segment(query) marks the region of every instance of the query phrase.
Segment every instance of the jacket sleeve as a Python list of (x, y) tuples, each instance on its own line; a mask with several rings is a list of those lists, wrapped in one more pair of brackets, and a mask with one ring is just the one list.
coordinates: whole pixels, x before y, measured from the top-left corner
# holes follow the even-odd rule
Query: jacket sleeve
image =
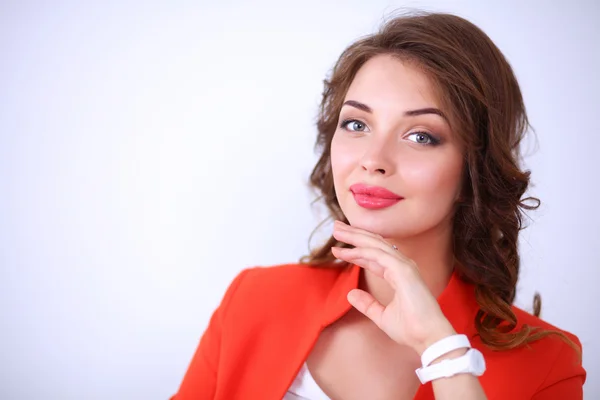
[(229, 304), (244, 275), (248, 270), (248, 268), (237, 275), (229, 286), (220, 304), (214, 312), (205, 331), (200, 340), (200, 342), (185, 374), (183, 380), (177, 393), (170, 400), (186, 400), (190, 399), (201, 400), (213, 400), (217, 387), (217, 378), (221, 344), (221, 335), (222, 323)]
[[(578, 355), (573, 348), (566, 343), (562, 343), (562, 347), (545, 380), (535, 393), (531, 400), (554, 400), (558, 399), (583, 400), (583, 385), (586, 379), (586, 372), (582, 365)], [(575, 336), (569, 334), (569, 338), (581, 349), (581, 344)]]

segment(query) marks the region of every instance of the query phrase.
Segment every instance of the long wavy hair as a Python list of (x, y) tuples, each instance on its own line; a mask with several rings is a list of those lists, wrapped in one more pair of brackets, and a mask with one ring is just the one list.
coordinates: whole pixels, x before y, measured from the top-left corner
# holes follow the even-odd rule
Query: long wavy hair
[[(573, 344), (561, 331), (535, 329), (526, 325), (516, 332), (517, 320), (511, 306), (514, 300), (519, 272), (518, 234), (523, 227), (524, 211), (538, 208), (540, 201), (535, 197), (522, 198), (529, 184), (530, 172), (521, 170), (520, 143), (530, 127), (521, 91), (511, 67), (501, 52), (484, 32), (472, 23), (460, 17), (442, 13), (413, 13), (395, 17), (384, 24), (377, 33), (362, 38), (345, 49), (326, 80), (317, 121), (318, 134), (315, 149), (320, 156), (310, 176), (310, 184), (319, 195), (316, 201), (324, 201), (330, 217), (348, 222), (339, 205), (334, 188), (330, 156), (331, 144), (344, 98), (357, 71), (372, 57), (383, 54), (391, 55), (417, 66), (428, 76), (438, 92), (442, 106), (449, 114), (451, 128), (464, 150), (463, 192), (454, 214), (453, 227), (454, 251), (458, 278), (474, 285), (479, 310), (474, 322), (483, 343), (496, 350), (511, 349), (554, 333)], [(332, 246), (350, 247), (331, 236), (324, 244), (302, 258), (301, 262), (316, 266), (330, 265), (336, 260), (331, 251)], [(539, 317), (541, 300), (537, 293), (534, 299), (534, 314)]]

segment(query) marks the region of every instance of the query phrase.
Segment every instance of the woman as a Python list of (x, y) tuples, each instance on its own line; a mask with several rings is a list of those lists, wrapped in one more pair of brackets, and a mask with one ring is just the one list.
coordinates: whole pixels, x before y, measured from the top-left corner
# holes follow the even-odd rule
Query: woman
[(311, 175), (311, 184), (320, 192), (335, 222), (332, 237), (298, 264), (246, 269), (235, 278), (211, 320), (175, 399), (486, 399), (581, 399), (584, 376), (579, 339), (512, 305), (519, 271), (518, 239), (522, 209), (534, 209), (523, 200), (530, 174), (519, 169), (519, 144), (529, 124), (517, 80), (501, 52), (481, 30), (462, 18), (445, 14), (422, 14), (394, 18), (377, 33), (359, 40), (344, 51), (325, 86), (318, 123), (317, 147), (322, 154)]

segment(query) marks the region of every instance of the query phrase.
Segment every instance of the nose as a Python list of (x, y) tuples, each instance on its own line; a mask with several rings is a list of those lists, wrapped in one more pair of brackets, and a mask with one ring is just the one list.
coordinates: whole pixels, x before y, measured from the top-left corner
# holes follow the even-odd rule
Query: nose
[(369, 174), (388, 175), (393, 175), (395, 167), (391, 152), (393, 151), (393, 145), (385, 140), (372, 138), (360, 161), (361, 168)]

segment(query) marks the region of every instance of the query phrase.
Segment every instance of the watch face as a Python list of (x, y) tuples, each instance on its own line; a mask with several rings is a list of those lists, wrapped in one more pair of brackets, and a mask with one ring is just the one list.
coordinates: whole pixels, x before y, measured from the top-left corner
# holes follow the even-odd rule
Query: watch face
[(477, 375), (482, 375), (486, 368), (484, 357), (480, 351), (476, 349), (473, 349), (470, 351), (471, 355), (471, 365), (473, 369), (473, 372)]

